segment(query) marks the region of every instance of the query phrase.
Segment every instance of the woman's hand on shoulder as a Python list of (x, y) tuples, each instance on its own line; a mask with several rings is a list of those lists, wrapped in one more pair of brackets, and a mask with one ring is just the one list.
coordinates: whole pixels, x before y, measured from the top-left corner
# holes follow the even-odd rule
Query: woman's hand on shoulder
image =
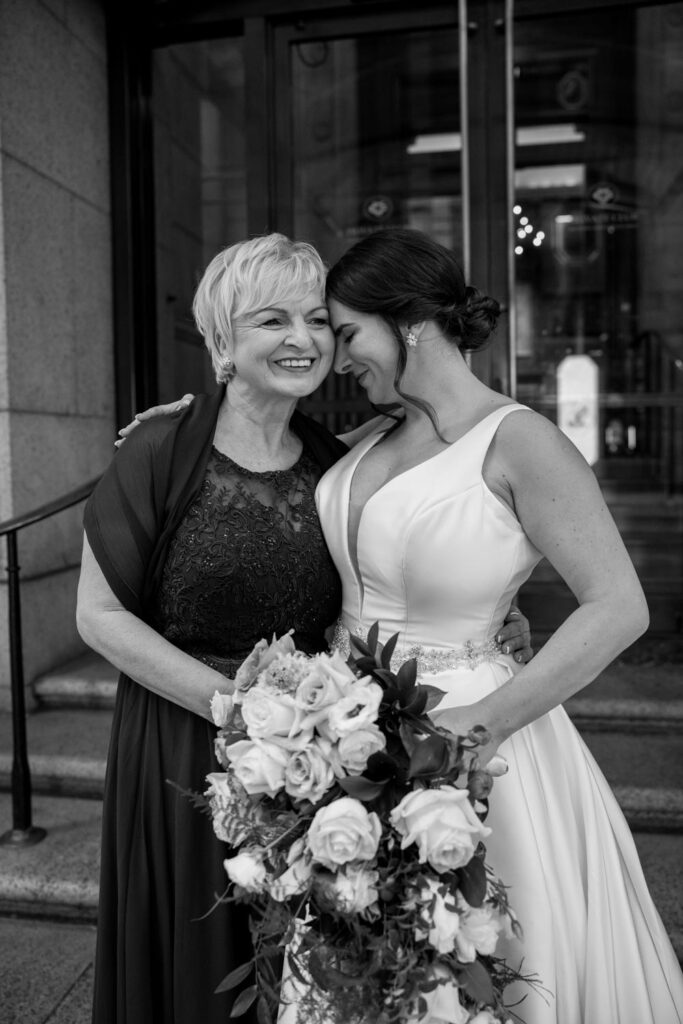
[(170, 415), (187, 407), (193, 400), (195, 396), (189, 393), (183, 396), (180, 400), (164, 404), (154, 406), (140, 413), (136, 413), (134, 419), (124, 427), (118, 431), (120, 440), (115, 441), (115, 447), (122, 445), (127, 437), (135, 430), (139, 423), (160, 416)]

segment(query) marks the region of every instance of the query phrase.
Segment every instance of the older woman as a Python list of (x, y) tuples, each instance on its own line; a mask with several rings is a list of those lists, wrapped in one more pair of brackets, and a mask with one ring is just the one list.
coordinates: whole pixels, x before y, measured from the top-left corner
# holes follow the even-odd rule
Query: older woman
[(340, 610), (340, 585), (320, 530), (312, 493), (322, 473), (346, 447), (295, 409), (297, 400), (315, 389), (332, 366), (334, 342), (323, 297), (324, 268), (315, 250), (275, 235), (231, 247), (211, 262), (198, 289), (194, 309), (221, 386), (215, 396), (199, 398), (185, 414), (158, 419), (141, 427), (119, 452), (86, 507), (84, 550), (78, 600), (78, 626), (84, 640), (121, 670), (109, 755), (105, 794), (99, 924), (93, 1021), (97, 1024), (219, 1024), (228, 1018), (232, 996), (213, 991), (232, 966), (242, 962), (250, 933), (242, 909), (221, 906), (207, 917), (215, 894), (225, 890), (220, 846), (209, 822), (168, 780), (187, 790), (204, 791), (206, 774), (215, 769), (210, 701), (258, 640), (293, 628), (298, 647), (311, 653), (325, 648), (324, 632)]

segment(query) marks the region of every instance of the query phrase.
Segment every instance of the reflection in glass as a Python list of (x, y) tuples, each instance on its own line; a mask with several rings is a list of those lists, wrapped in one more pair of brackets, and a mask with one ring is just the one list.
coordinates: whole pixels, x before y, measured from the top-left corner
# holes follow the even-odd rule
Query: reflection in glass
[[(294, 234), (315, 244), (331, 264), (354, 242), (365, 235), (388, 226), (400, 225), (420, 228), (459, 253), (462, 243), (460, 149), (425, 145), (421, 140), (442, 137), (459, 138), (458, 39), (456, 30), (443, 28), (390, 34), (374, 34), (292, 45), (291, 52), (294, 195)], [(306, 405), (307, 410), (321, 417), (331, 429), (340, 430), (356, 424), (368, 414), (367, 401), (351, 376), (340, 380), (331, 378)]]
[[(683, 577), (680, 498), (683, 487), (683, 291), (679, 274), (683, 249), (683, 128), (680, 99), (683, 92), (683, 4), (677, 3), (601, 11), (517, 22), (515, 57), (515, 112), (517, 135), (512, 245), (515, 270), (518, 399), (557, 421), (591, 462), (650, 596), (655, 629), (681, 629), (673, 610)], [(657, 549), (654, 533), (669, 546), (666, 555)], [(652, 501), (657, 494), (658, 518), (654, 525)]]
[(157, 295), (159, 388), (161, 400), (168, 400), (188, 391), (212, 390), (215, 384), (200, 338), (194, 327), (191, 311), (192, 296), (205, 266), (220, 248), (246, 237), (246, 200), (243, 39), (231, 38), (171, 46), (154, 52), (153, 108), (155, 153)]

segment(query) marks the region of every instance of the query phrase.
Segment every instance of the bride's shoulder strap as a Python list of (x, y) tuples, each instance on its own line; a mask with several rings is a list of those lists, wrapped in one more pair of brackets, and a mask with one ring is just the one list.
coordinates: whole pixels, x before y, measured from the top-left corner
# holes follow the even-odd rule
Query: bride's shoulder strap
[(513, 402), (499, 407), (487, 416), (476, 427), (476, 442), (473, 446), (472, 454), (476, 463), (477, 471), (481, 470), (494, 438), (501, 424), (511, 413), (519, 411), (532, 412), (527, 406)]

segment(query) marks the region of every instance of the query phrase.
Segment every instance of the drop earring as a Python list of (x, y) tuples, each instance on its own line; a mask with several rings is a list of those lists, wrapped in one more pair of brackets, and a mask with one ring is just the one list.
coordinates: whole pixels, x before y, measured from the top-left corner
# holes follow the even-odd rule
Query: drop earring
[(227, 384), (235, 377), (235, 369), (233, 361), (228, 356), (223, 362), (222, 372), (221, 376), (223, 381)]
[(407, 334), (405, 339), (407, 346), (413, 348), (417, 346), (418, 339), (416, 335), (410, 329)]

